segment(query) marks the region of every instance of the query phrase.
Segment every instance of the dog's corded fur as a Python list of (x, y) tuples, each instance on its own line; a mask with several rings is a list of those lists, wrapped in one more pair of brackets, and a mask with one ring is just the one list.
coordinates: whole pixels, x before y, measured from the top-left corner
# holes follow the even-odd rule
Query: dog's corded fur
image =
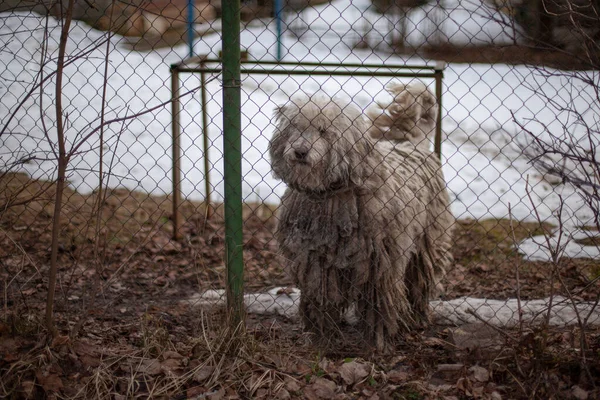
[(326, 336), (335, 331), (347, 310), (353, 308), (367, 340), (382, 351), (400, 331), (410, 328), (427, 319), (428, 303), (444, 270), (451, 263), (450, 248), (451, 244), (450, 229), (453, 223), (439, 159), (425, 147), (410, 142), (374, 141), (368, 134), (371, 127), (358, 108), (330, 98), (305, 96), (293, 98), (290, 103), (276, 110), (276, 129), (269, 148), (274, 175), (286, 182), (288, 188), (282, 199), (282, 207), (276, 235), (293, 280), (302, 291), (300, 308), (306, 328)]
[(419, 81), (413, 81), (407, 84), (392, 82), (385, 87), (392, 97), (391, 100), (378, 102), (368, 108), (366, 113), (372, 122), (369, 133), (374, 139), (383, 139), (397, 141), (403, 141), (408, 140), (417, 145), (429, 146), (428, 138), (432, 137), (435, 129), (438, 110), (438, 106), (435, 95), (431, 92), (425, 84)]

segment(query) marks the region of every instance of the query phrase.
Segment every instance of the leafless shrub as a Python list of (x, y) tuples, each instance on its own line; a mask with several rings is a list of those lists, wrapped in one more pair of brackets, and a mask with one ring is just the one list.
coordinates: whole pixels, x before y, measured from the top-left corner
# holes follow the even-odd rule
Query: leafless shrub
[(537, 48), (561, 53), (578, 61), (587, 68), (596, 69), (600, 60), (600, 3), (596, 0), (540, 0), (516, 2), (509, 0), (486, 0), (502, 13), (484, 15), (509, 28), (505, 32), (514, 32), (514, 41)]
[[(61, 247), (60, 231), (64, 228), (61, 218), (68, 173), (72, 159), (91, 151), (99, 151), (99, 177), (97, 193), (90, 217), (95, 219), (95, 224), (90, 220), (90, 226), (95, 226), (94, 254), (97, 268), (102, 264), (100, 255), (103, 241), (108, 240), (100, 233), (101, 216), (106, 197), (103, 187), (108, 185), (107, 177), (111, 174), (110, 167), (115, 159), (110, 161), (109, 171), (104, 171), (105, 131), (111, 125), (121, 125), (116, 134), (116, 143), (131, 121), (170, 104), (171, 99), (133, 114), (126, 106), (121, 114), (111, 119), (107, 118), (107, 98), (108, 70), (112, 31), (110, 27), (104, 35), (97, 38), (87, 47), (68, 51), (75, 0), (69, 0), (51, 5), (53, 15), (59, 16), (58, 25), (61, 33), (56, 54), (48, 51), (50, 9), (46, 6), (46, 15), (34, 17), (44, 21), (40, 52), (39, 70), (16, 105), (10, 109), (0, 129), (0, 137), (4, 142), (9, 139), (18, 144), (29, 138), (29, 133), (11, 132), (11, 127), (18, 113), (28, 109), (28, 103), (33, 102), (39, 109), (39, 117), (47, 150), (35, 149), (27, 151), (21, 146), (16, 150), (10, 149), (0, 168), (0, 215), (12, 207), (27, 205), (43, 196), (53, 204), (52, 221), (52, 236), (50, 250), (50, 265), (48, 273), (48, 289), (46, 303), (46, 328), (53, 337), (57, 334), (53, 314), (57, 281), (58, 254)], [(102, 95), (102, 106), (99, 118), (74, 135), (74, 139), (68, 136), (74, 128), (66, 109), (63, 77), (66, 68), (88, 57), (95, 50), (106, 47), (104, 62), (104, 77)], [(24, 179), (22, 185), (20, 180), (15, 178), (15, 172), (21, 172), (27, 163), (49, 161), (55, 165), (55, 170), (50, 172), (53, 181), (39, 181)], [(54, 99), (55, 125), (48, 124), (44, 101), (44, 95), (49, 95)], [(179, 95), (183, 97), (195, 92), (198, 87)], [(101, 290), (101, 285), (95, 284), (93, 291)], [(47, 69), (48, 63), (55, 63), (55, 68)], [(11, 51), (5, 44), (0, 51)]]
[[(596, 245), (600, 228), (600, 160), (598, 153), (600, 146), (600, 76), (597, 71), (600, 66), (600, 4), (594, 0), (544, 0), (518, 3), (504, 0), (492, 0), (493, 4), (503, 12), (494, 18), (495, 22), (501, 23), (524, 39), (521, 43), (541, 51), (557, 53), (578, 63), (579, 69), (556, 69), (543, 66), (532, 66), (530, 78), (523, 81), (523, 85), (544, 102), (555, 118), (550, 120), (544, 115), (532, 113), (531, 117), (524, 119), (513, 114), (513, 120), (522, 132), (516, 137), (516, 145), (545, 180), (553, 184), (572, 188), (589, 211), (579, 215), (578, 222), (574, 224), (569, 214), (576, 210), (568, 210), (569, 205), (562, 196), (558, 196), (558, 203), (554, 215), (557, 226), (553, 230), (544, 232), (544, 237), (537, 243), (547, 256), (549, 298), (545, 323), (540, 327), (525, 327), (532, 331), (524, 336), (523, 325), (518, 326), (522, 339), (528, 335), (536, 340), (533, 349), (541, 354), (549, 347), (549, 321), (552, 308), (556, 307), (558, 291), (574, 306), (576, 323), (579, 332), (579, 343), (573, 343), (582, 373), (582, 381), (593, 384), (588, 337), (591, 328), (588, 324), (589, 316), (578, 311), (576, 305), (580, 299), (575, 291), (564, 280), (564, 269), (566, 265), (566, 247), (573, 239), (573, 232), (583, 228), (592, 243)], [(540, 215), (531, 194), (531, 184), (527, 181), (527, 195), (533, 208), (533, 215), (540, 224), (546, 222)], [(569, 94), (561, 98), (548, 82), (559, 82), (570, 90), (562, 91)], [(540, 376), (533, 385), (533, 391), (539, 385), (551, 384), (544, 381), (542, 370), (538, 369)], [(596, 300), (591, 302), (593, 312), (599, 301), (600, 297), (596, 296)], [(590, 278), (586, 287), (594, 285), (598, 278)], [(519, 267), (516, 271), (518, 281)]]

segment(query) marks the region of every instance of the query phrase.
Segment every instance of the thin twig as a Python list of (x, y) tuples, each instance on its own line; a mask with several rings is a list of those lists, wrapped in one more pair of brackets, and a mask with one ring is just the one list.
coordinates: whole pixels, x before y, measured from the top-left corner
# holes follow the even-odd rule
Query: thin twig
[[(115, 118), (107, 121), (103, 124), (95, 128), (83, 137), (73, 146), (69, 152), (69, 158), (74, 154), (78, 152), (79, 148), (89, 139), (105, 127), (114, 123), (129, 121), (144, 115), (148, 114), (166, 106), (174, 100), (172, 98), (153, 107), (137, 113), (130, 115), (122, 117)], [(177, 98), (181, 98), (190, 94), (194, 93), (200, 89), (200, 85), (182, 94)]]
[[(523, 314), (521, 300), (521, 296), (520, 275), (519, 271), (520, 265), (520, 258), (518, 255), (515, 263), (516, 289), (516, 293), (519, 323), (519, 335), (522, 336), (523, 332)], [(518, 243), (515, 234), (515, 230), (513, 224), (513, 218), (511, 206), (509, 202), (508, 206), (509, 212), (509, 220), (513, 243), (515, 247), (515, 252), (518, 248)]]

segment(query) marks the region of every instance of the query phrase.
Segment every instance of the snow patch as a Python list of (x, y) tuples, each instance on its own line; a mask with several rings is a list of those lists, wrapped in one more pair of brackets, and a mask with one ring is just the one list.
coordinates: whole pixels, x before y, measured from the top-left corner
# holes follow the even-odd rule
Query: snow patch
[[(438, 324), (444, 324), (460, 325), (470, 323), (485, 322), (493, 326), (510, 328), (519, 325), (519, 308), (517, 299), (498, 300), (464, 297), (447, 301), (432, 301), (430, 305), (435, 319)], [(545, 323), (549, 307), (551, 309), (549, 322), (549, 326), (566, 326), (578, 324), (578, 313), (582, 321), (588, 317), (587, 323), (591, 325), (600, 325), (600, 310), (593, 302), (572, 302), (568, 299), (560, 296), (550, 298), (521, 301), (522, 322), (531, 325)]]
[[(462, 325), (470, 323), (484, 322), (497, 327), (510, 328), (519, 325), (519, 307), (517, 299), (498, 300), (464, 297), (451, 300), (440, 300), (429, 302), (435, 324), (443, 325)], [(550, 326), (566, 326), (578, 324), (578, 317), (592, 325), (600, 325), (600, 310), (595, 303), (587, 302), (572, 302), (568, 299), (560, 296), (550, 298), (521, 301), (522, 322), (529, 325), (542, 323), (546, 321), (549, 307), (551, 308), (549, 322)], [(265, 293), (250, 293), (244, 295), (244, 303), (248, 313), (261, 314), (275, 314), (291, 318), (297, 318), (300, 298), (300, 290), (279, 287), (272, 289)], [(209, 307), (224, 306), (226, 297), (225, 290), (208, 290), (202, 293), (197, 293), (183, 301), (195, 307)], [(346, 316), (346, 320), (351, 323), (357, 322), (351, 310)]]
[(581, 244), (581, 241), (592, 238), (598, 238), (593, 232), (581, 230), (577, 230), (569, 232), (556, 232), (548, 237), (542, 235), (526, 239), (518, 245), (518, 250), (528, 261), (536, 261), (553, 262), (553, 253), (559, 255), (559, 257), (600, 259), (600, 248), (597, 246)]

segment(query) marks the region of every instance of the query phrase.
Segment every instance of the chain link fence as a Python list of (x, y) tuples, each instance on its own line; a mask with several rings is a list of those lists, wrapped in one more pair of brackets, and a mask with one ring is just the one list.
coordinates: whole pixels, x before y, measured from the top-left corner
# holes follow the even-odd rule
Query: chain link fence
[[(290, 0), (233, 2), (207, 0), (7, 2), (0, 4), (0, 270), (2, 302), (0, 325), (0, 393), (10, 398), (440, 398), (592, 398), (598, 395), (600, 337), (598, 221), (598, 5), (592, 1), (417, 0), (413, 1)], [(224, 36), (238, 32), (230, 21), (240, 16), (241, 187), (240, 226), (233, 219), (226, 194), (232, 187), (225, 154), (239, 147), (225, 137), (229, 81), (223, 80)], [(232, 296), (244, 301), (242, 324), (230, 314)], [(243, 277), (229, 266), (237, 253), (243, 263)], [(243, 237), (243, 247), (232, 246), (231, 231)], [(286, 137), (285, 152), (276, 151), (276, 137)]]

